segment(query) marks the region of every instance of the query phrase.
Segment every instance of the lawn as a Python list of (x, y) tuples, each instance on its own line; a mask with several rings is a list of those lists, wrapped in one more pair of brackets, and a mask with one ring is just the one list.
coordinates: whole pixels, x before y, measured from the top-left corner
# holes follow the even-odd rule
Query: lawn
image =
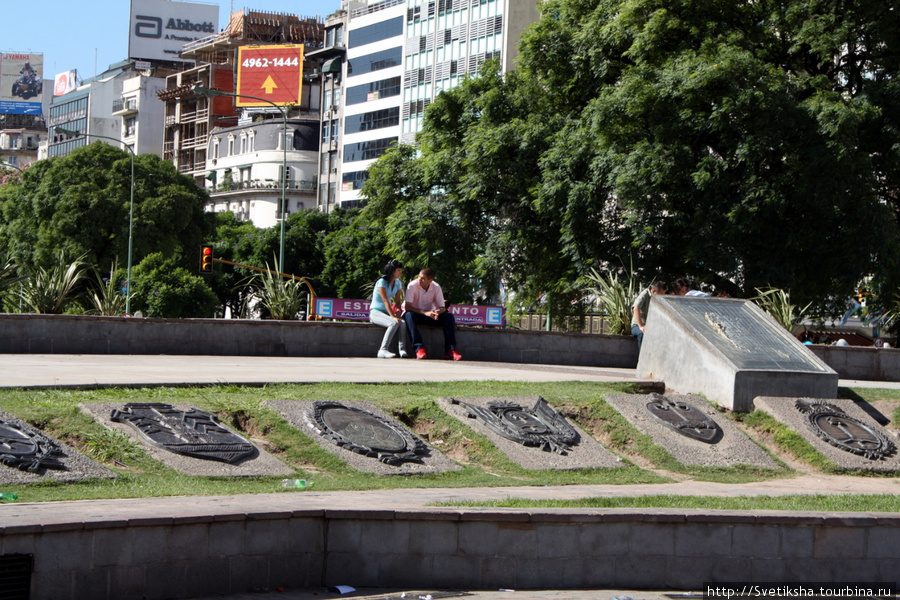
[[(777, 470), (742, 465), (728, 468), (685, 467), (620, 416), (603, 398), (604, 394), (634, 392), (625, 384), (603, 384), (583, 382), (531, 383), (501, 382), (448, 382), (362, 385), (335, 383), (254, 387), (220, 386), (93, 390), (85, 391), (0, 389), (0, 407), (93, 458), (117, 474), (115, 479), (63, 484), (51, 481), (21, 485), (4, 485), (2, 490), (18, 494), (20, 501), (40, 501), (180, 495), (221, 495), (280, 491), (280, 477), (208, 477), (183, 475), (150, 457), (140, 444), (97, 423), (78, 408), (81, 402), (150, 402), (185, 403), (218, 415), (221, 421), (288, 465), (298, 478), (314, 481), (316, 491), (388, 488), (520, 486), (541, 485), (663, 483), (675, 478), (734, 483), (795, 476), (798, 471), (780, 461)], [(309, 400), (370, 401), (461, 465), (462, 470), (428, 475), (381, 476), (354, 469), (288, 423), (277, 412), (262, 403), (267, 400)], [(442, 411), (435, 399), (450, 396), (534, 396), (539, 395), (622, 459), (620, 468), (528, 471), (511, 461), (486, 438)], [(861, 508), (838, 508), (832, 510), (880, 510), (893, 499), (864, 499), (843, 503)], [(697, 506), (714, 507), (708, 499), (676, 500), (663, 496), (649, 496), (643, 501), (659, 507), (671, 502), (696, 502)], [(893, 391), (854, 390), (868, 399), (900, 403)], [(631, 498), (597, 500), (617, 506), (630, 506)], [(739, 424), (754, 437), (755, 421)], [(747, 500), (753, 506), (764, 507), (763, 501)], [(812, 460), (808, 470), (822, 469)], [(763, 420), (760, 427), (772, 426)]]

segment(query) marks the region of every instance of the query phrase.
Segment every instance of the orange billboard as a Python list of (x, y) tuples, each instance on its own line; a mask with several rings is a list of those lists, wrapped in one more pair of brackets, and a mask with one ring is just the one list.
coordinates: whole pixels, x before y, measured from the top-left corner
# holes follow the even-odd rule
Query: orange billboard
[(246, 107), (266, 106), (272, 103), (279, 105), (291, 105), (300, 104), (304, 53), (304, 47), (300, 45), (272, 45), (270, 46), (245, 46), (238, 48), (237, 84), (236, 89), (236, 106)]

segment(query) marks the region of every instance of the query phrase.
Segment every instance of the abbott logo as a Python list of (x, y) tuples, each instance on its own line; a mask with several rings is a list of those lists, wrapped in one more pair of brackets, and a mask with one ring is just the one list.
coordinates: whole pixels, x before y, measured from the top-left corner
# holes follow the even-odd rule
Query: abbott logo
[(135, 15), (136, 22), (134, 31), (136, 36), (141, 37), (158, 39), (162, 37), (163, 25), (162, 18), (143, 15)]

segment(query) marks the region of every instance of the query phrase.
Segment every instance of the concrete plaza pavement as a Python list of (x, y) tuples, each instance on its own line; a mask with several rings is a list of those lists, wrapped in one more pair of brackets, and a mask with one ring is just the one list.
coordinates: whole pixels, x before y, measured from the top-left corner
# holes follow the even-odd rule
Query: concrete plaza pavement
[[(254, 356), (116, 355), (10, 354), (4, 354), (0, 360), (0, 388), (61, 388), (159, 386), (176, 386), (204, 384), (262, 385), (268, 383), (300, 383), (333, 382), (362, 383), (440, 381), (500, 381), (541, 382), (566, 381), (627, 382), (651, 387), (662, 383), (637, 377), (635, 369), (464, 361), (358, 358), (263, 357)], [(839, 386), (900, 389), (900, 382), (840, 380)]]

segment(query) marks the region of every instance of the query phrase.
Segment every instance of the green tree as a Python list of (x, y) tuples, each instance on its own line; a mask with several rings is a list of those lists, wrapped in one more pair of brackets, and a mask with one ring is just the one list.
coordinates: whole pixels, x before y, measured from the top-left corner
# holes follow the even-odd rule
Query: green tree
[[(3, 186), (4, 193), (0, 194), (0, 218), (10, 249), (25, 264), (51, 266), (61, 250), (69, 256), (84, 255), (87, 262), (107, 271), (116, 260), (123, 265), (127, 259), (131, 181), (131, 153), (96, 141), (65, 156), (36, 162), (22, 175), (20, 183)], [(191, 178), (179, 173), (172, 164), (153, 155), (140, 155), (135, 158), (133, 264), (137, 264), (147, 255), (156, 252), (182, 260), (181, 266), (190, 268), (195, 249), (211, 231), (212, 217), (203, 211), (207, 193), (198, 188)]]
[(401, 188), (375, 168), (363, 192), (377, 221), (384, 223), (389, 248), (409, 247), (433, 216), (415, 203), (440, 199), (437, 229), (455, 226), (472, 246), (459, 261), (484, 282), (500, 277), (525, 305), (539, 296), (558, 314), (580, 310), (578, 280), (594, 268), (602, 272), (631, 261), (640, 280), (689, 275), (732, 295), (751, 296), (758, 287), (790, 288), (801, 303), (849, 294), (861, 277), (878, 269), (900, 282), (897, 247), (898, 177), (900, 173), (900, 55), (897, 51), (900, 16), (891, 2), (852, 0), (843, 3), (760, 0), (724, 3), (707, 0), (548, 0), (541, 3), (542, 18), (522, 36), (517, 70), (504, 75), (486, 64), (478, 76), (441, 95), (429, 106), (415, 152), (381, 158), (415, 181)]
[(141, 311), (145, 317), (172, 318), (198, 318), (215, 316), (218, 300), (210, 287), (201, 276), (192, 273), (180, 266), (176, 258), (165, 258), (162, 253), (155, 253), (146, 257), (140, 264), (133, 268), (132, 284), (133, 290), (132, 311)]
[[(534, 77), (558, 77), (558, 73), (574, 73), (582, 103), (571, 107), (568, 123), (554, 135), (550, 149), (542, 156), (543, 179), (540, 194), (542, 209), (559, 215), (567, 253), (580, 265), (614, 260), (613, 252), (635, 249), (636, 264), (645, 272), (688, 273), (735, 294), (751, 295), (756, 287), (789, 287), (804, 301), (846, 293), (882, 259), (892, 256), (897, 234), (881, 190), (890, 177), (881, 155), (897, 156), (897, 129), (881, 120), (886, 110), (896, 114), (899, 97), (888, 98), (880, 90), (897, 85), (896, 30), (900, 17), (889, 3), (772, 1), (727, 3), (695, 0), (579, 3), (553, 0), (543, 6), (544, 14), (560, 14), (558, 21), (543, 19), (544, 30), (534, 30), (524, 47), (522, 66)], [(561, 41), (564, 64), (551, 66), (538, 51), (549, 38)], [(884, 142), (878, 147), (862, 137), (868, 129), (876, 129)], [(577, 33), (567, 36), (562, 31), (569, 26)]]
[(319, 279), (320, 285), (316, 285), (316, 293), (321, 296), (332, 296), (342, 298), (360, 298), (371, 292), (371, 285), (380, 275), (382, 269), (388, 258), (384, 251), (386, 242), (382, 228), (373, 225), (359, 215), (359, 211), (355, 210), (339, 211), (335, 218), (342, 220), (343, 225), (335, 228), (325, 237), (325, 266)]

